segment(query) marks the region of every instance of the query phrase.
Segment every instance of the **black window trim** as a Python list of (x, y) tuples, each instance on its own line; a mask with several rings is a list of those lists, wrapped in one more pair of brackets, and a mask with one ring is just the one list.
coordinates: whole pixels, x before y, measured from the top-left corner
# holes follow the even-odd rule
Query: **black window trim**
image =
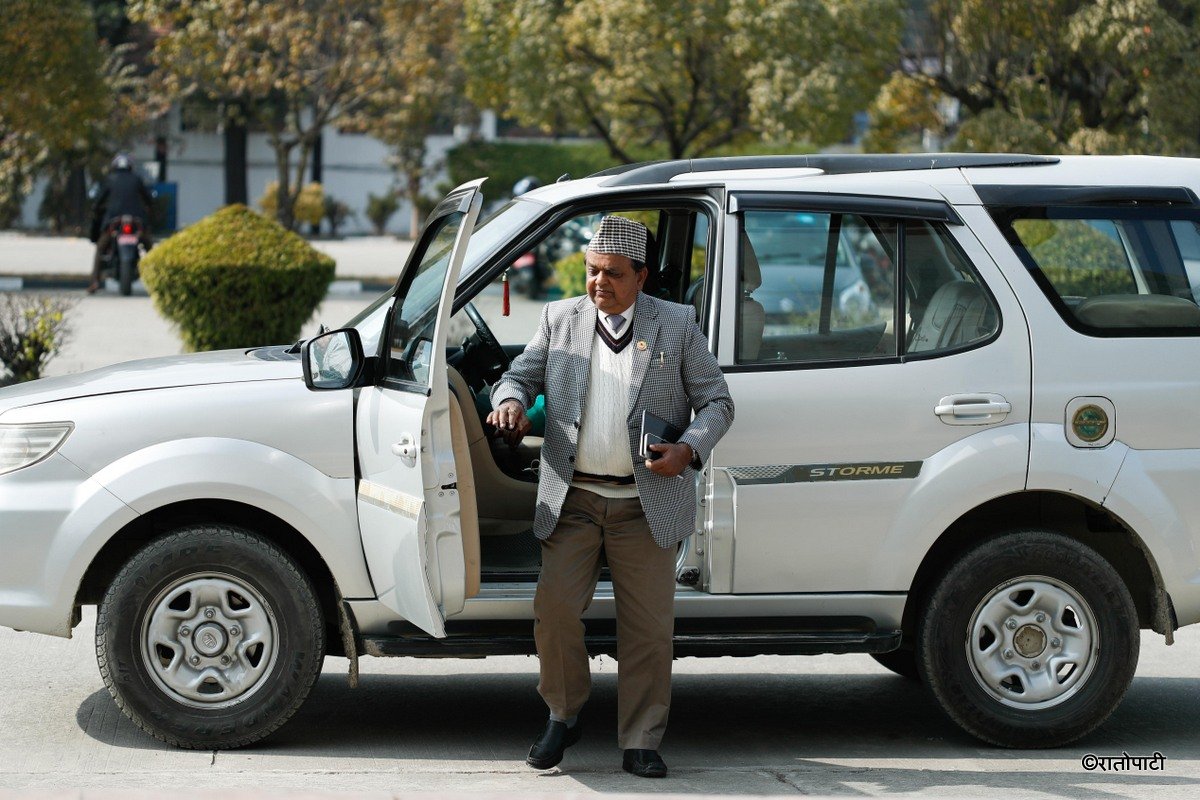
[(457, 213), (466, 218), (469, 212), (464, 209), (465, 200), (474, 194), (474, 190), (469, 192), (453, 193), (442, 200), (428, 219), (416, 244), (400, 275), (392, 292), (393, 299), (385, 321), (384, 334), (381, 338), (378, 368), (378, 377), (376, 384), (382, 388), (392, 389), (414, 394), (431, 395), (431, 385), (409, 379), (392, 376), (389, 372), (389, 365), (392, 359), (391, 346), (395, 315), (401, 310), (402, 302), (398, 302), (400, 292), (409, 290), (417, 275), (419, 264), (415, 259), (419, 253), (422, 260), (433, 239), (441, 233), (442, 225), (435, 224)]
[[(669, 189), (659, 188), (629, 192), (616, 192), (573, 199), (547, 208), (544, 214), (536, 218), (517, 236), (513, 237), (486, 258), (484, 264), (473, 272), (468, 280), (457, 287), (451, 314), (457, 313), (472, 298), (502, 272), (505, 264), (517, 255), (528, 251), (564, 222), (580, 214), (609, 210), (659, 210), (665, 205), (679, 205), (707, 215), (709, 224), (706, 280), (711, 279), (705, 287), (707, 311), (711, 303), (720, 314), (720, 294), (716, 290), (720, 283), (722, 256), (716, 251), (724, 198), (712, 194), (714, 190), (723, 191), (723, 187), (715, 185), (688, 185)], [(717, 331), (705, 330), (708, 319), (702, 318), (699, 324), (709, 341), (712, 352), (717, 353)]]
[(998, 185), (980, 184), (973, 187), (985, 206), (1060, 206), (1125, 204), (1130, 205), (1191, 206), (1200, 205), (1200, 198), (1188, 187), (1150, 186), (1056, 185)]
[(750, 209), (772, 210), (777, 209), (787, 210), (802, 206), (805, 211), (824, 213), (848, 213), (866, 217), (880, 217), (934, 221), (957, 225), (963, 225), (962, 219), (948, 202), (940, 200), (919, 199), (871, 195), (811, 192), (731, 192), (730, 213), (736, 213)]
[[(902, 319), (907, 310), (907, 265), (906, 258), (908, 221), (928, 221), (955, 250), (989, 300), (996, 315), (996, 328), (988, 337), (955, 347), (920, 353), (902, 353), (907, 344), (903, 335), (896, 334), (896, 353), (872, 358), (842, 359), (823, 361), (780, 361), (776, 362), (736, 363), (740, 349), (741, 331), (741, 303), (735, 310), (733, 364), (720, 364), (723, 374), (840, 368), (917, 362), (961, 354), (990, 345), (1000, 337), (1004, 328), (1004, 316), (997, 298), (975, 265), (943, 221), (924, 217), (888, 217), (880, 215), (857, 214), (853, 209), (842, 212), (823, 212), (798, 203), (764, 206), (736, 206), (729, 216), (736, 217), (739, 236), (744, 226), (742, 212), (749, 210), (789, 210), (835, 214), (847, 213), (862, 216), (874, 231), (875, 227), (871, 222), (888, 221), (896, 223), (895, 279), (896, 319)], [(741, 272), (741, 249), (739, 248), (733, 273), (736, 281)], [(783, 194), (779, 192), (778, 197), (805, 198), (806, 194)]]
[(1066, 204), (1051, 205), (989, 206), (988, 211), (994, 222), (1046, 299), (1066, 324), (1076, 332), (1089, 337), (1103, 339), (1134, 338), (1184, 338), (1200, 336), (1200, 327), (1102, 328), (1085, 324), (1077, 318), (1024, 245), (1012, 224), (1018, 219), (1038, 219), (1038, 216), (1023, 216), (1030, 213), (1054, 213), (1053, 219), (1082, 219), (1187, 221), (1200, 225), (1200, 207), (1169, 205), (1147, 206), (1116, 206), (1099, 203), (1095, 205)]

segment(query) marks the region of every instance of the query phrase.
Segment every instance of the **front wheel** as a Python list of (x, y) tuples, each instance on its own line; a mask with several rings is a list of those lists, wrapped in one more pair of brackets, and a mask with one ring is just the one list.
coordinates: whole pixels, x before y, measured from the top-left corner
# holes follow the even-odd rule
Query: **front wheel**
[(1019, 531), (989, 540), (960, 558), (938, 583), (922, 616), (917, 651), (920, 674), (945, 712), (966, 731), (989, 743), (1016, 748), (1060, 747), (1085, 735), (1106, 720), (1124, 696), (1136, 668), (1140, 645), (1137, 613), (1128, 590), (1112, 566), (1091, 548), (1063, 535), (1042, 531)]
[(140, 728), (164, 742), (188, 749), (221, 749), (244, 746), (266, 737), (290, 718), (307, 696), (320, 671), (325, 646), (322, 613), (311, 583), (293, 560), (274, 545), (248, 531), (231, 526), (205, 525), (186, 527), (144, 547), (122, 568), (100, 603), (96, 635), (97, 656), (102, 678), (118, 706)]

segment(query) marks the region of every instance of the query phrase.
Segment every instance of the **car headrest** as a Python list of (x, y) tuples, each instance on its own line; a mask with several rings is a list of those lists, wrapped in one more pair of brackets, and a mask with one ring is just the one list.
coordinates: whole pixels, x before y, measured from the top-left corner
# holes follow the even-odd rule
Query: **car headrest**
[(752, 292), (762, 285), (761, 269), (752, 244), (744, 229), (740, 234), (742, 271), (741, 288), (744, 293)]
[(1200, 327), (1200, 308), (1193, 302), (1184, 298), (1164, 295), (1125, 295), (1097, 295), (1084, 301), (1075, 308), (1074, 312), (1078, 320), (1087, 325), (1100, 328), (1147, 328)]

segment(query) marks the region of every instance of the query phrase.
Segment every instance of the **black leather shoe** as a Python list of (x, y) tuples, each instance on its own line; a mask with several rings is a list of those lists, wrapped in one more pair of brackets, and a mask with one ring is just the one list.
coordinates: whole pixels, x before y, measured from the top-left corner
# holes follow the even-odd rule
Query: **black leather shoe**
[(625, 749), (623, 756), (623, 769), (636, 776), (648, 778), (664, 778), (667, 774), (667, 766), (656, 750), (642, 749)]
[(526, 760), (528, 765), (537, 769), (550, 769), (561, 762), (566, 748), (580, 741), (581, 735), (581, 723), (577, 720), (575, 726), (568, 728), (565, 722), (550, 720), (545, 729), (533, 745)]

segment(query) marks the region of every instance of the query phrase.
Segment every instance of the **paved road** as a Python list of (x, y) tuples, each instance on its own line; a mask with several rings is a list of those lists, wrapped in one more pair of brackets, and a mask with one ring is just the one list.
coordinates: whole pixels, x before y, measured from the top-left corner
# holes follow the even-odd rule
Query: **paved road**
[[(80, 291), (48, 293), (74, 300), (75, 304), (69, 315), (70, 329), (68, 340), (62, 351), (49, 362), (45, 374), (51, 376), (68, 374), (133, 359), (172, 355), (183, 352), (182, 345), (171, 325), (157, 314), (149, 298), (144, 296), (123, 297), (104, 293), (89, 296)], [(527, 342), (536, 328), (541, 305), (513, 293), (511, 299), (511, 315), (503, 318), (500, 313), (501, 297), (497, 286), (487, 288), (473, 302), (502, 342)], [(376, 294), (331, 295), (323, 301), (310, 321), (302, 328), (301, 336), (314, 335), (320, 323), (331, 329), (341, 326), (374, 300)], [(451, 331), (451, 341), (459, 341), (471, 331), (460, 312)]]
[[(88, 613), (72, 641), (0, 630), (0, 788), (250, 789), (371, 792), (486, 791), (528, 794), (667, 792), (683, 795), (897, 795), (1028, 798), (1130, 797), (1187, 798), (1200, 793), (1200, 740), (1194, 727), (1200, 715), (1200, 635), (1185, 629), (1172, 649), (1148, 633), (1143, 639), (1143, 659), (1127, 699), (1105, 726), (1076, 745), (1056, 751), (1007, 751), (981, 746), (942, 717), (922, 687), (886, 672), (865, 656), (681, 659), (676, 664), (672, 720), (664, 750), (673, 775), (662, 783), (637, 780), (621, 772), (615, 741), (615, 662), (604, 657), (593, 662), (595, 688), (586, 713), (587, 735), (558, 769), (541, 774), (522, 765), (523, 754), (543, 721), (533, 657), (500, 657), (481, 660), (364, 659), (361, 688), (347, 688), (345, 659), (329, 658), (314, 692), (290, 724), (256, 748), (230, 752), (177, 751), (146, 737), (119, 713), (100, 681), (93, 659), (93, 614)], [(1167, 757), (1165, 771), (1107, 774), (1082, 770), (1082, 755), (1152, 754), (1157, 749)]]

